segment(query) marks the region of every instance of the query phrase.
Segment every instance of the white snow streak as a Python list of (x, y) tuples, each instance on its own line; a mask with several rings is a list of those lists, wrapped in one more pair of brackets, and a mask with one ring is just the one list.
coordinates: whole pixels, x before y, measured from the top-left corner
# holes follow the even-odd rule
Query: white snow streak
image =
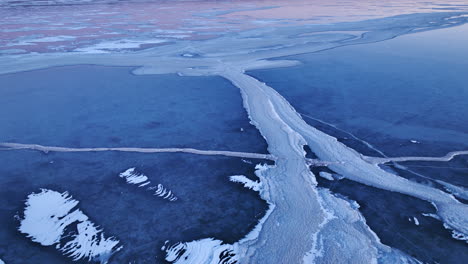
[[(151, 182), (146, 175), (137, 172), (135, 168), (130, 168), (125, 171), (119, 174), (119, 177), (124, 178), (128, 184), (138, 185), (138, 187), (144, 187), (150, 184)], [(178, 198), (169, 190), (165, 188), (162, 184), (158, 184), (157, 186), (151, 186), (146, 188), (147, 191), (152, 191), (154, 195), (168, 200), (172, 202), (177, 200)]]

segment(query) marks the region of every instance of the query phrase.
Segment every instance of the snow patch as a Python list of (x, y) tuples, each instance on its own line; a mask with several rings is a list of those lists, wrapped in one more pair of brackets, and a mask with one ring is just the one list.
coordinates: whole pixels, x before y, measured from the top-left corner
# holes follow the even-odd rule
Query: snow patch
[(136, 172), (136, 168), (131, 168), (119, 174), (120, 177), (125, 179), (127, 183), (132, 184), (140, 184), (139, 187), (145, 186), (146, 185), (150, 183), (147, 176), (144, 175)]
[(231, 182), (234, 182), (243, 184), (245, 188), (247, 188), (256, 191), (260, 191), (261, 185), (261, 183), (257, 181), (253, 181), (247, 178), (246, 176), (242, 175), (235, 175), (229, 177)]
[[(143, 187), (148, 186), (151, 182), (146, 175), (143, 174), (136, 171), (136, 168), (132, 167), (134, 168), (130, 168), (123, 172), (119, 174), (119, 177), (125, 179), (128, 184), (138, 185), (138, 187)], [(166, 188), (161, 184), (156, 185), (158, 186), (151, 186), (146, 188), (147, 191), (154, 191), (153, 195), (166, 199), (172, 202), (177, 200), (178, 198), (174, 195), (172, 191)]]
[(76, 261), (81, 260), (94, 261), (98, 261), (105, 264), (111, 256), (122, 248), (119, 244), (119, 241), (113, 237), (106, 238), (102, 230), (95, 226), (81, 210), (76, 208), (79, 202), (73, 199), (67, 192), (62, 193), (42, 188), (40, 193), (33, 193), (29, 195), (25, 204), (24, 217), (21, 221), (18, 229), (21, 233), (25, 234), (33, 241), (45, 246), (50, 246), (54, 245), (60, 252)]
[(179, 242), (170, 247), (166, 251), (166, 261), (179, 264), (191, 264), (195, 263), (212, 264), (216, 264), (220, 263), (227, 264), (234, 264), (238, 262), (233, 251), (233, 246), (228, 244), (222, 244), (222, 241), (211, 238), (207, 238), (190, 242), (184, 243)]
[(408, 220), (408, 221), (412, 222), (416, 225), (419, 226), (419, 222), (417, 218), (415, 217), (411, 217), (413, 218), (409, 217)]

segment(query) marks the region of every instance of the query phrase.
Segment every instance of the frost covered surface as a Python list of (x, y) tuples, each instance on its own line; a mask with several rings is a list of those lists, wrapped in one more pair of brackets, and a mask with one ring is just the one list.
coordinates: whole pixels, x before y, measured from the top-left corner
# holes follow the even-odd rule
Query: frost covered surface
[(61, 252), (75, 261), (84, 260), (105, 263), (115, 252), (120, 250), (119, 241), (112, 237), (105, 236), (103, 231), (90, 221), (88, 217), (79, 209), (77, 209), (78, 201), (74, 200), (67, 192), (61, 193), (51, 190), (43, 189), (38, 193), (33, 193), (29, 195), (25, 204), (24, 217), (21, 221), (19, 228), (20, 232), (27, 235), (31, 240), (45, 246), (50, 246), (54, 245)]
[[(138, 187), (143, 187), (148, 186), (151, 182), (146, 175), (137, 172), (135, 168), (130, 168), (125, 171), (119, 174), (119, 177), (124, 178), (128, 184), (138, 185)], [(178, 198), (173, 194), (171, 190), (169, 190), (162, 185), (163, 184), (159, 184), (156, 186), (150, 186), (145, 189), (149, 191), (153, 192), (153, 195), (166, 199), (172, 202), (177, 200)]]

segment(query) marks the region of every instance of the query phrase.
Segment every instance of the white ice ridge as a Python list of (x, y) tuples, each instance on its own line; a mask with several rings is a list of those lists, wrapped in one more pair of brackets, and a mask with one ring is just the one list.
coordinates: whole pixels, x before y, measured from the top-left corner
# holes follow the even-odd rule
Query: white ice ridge
[(1, 258), (0, 260), (0, 264), (5, 264), (5, 263)]
[(246, 176), (242, 175), (234, 175), (229, 177), (230, 181), (243, 184), (243, 186), (249, 189), (256, 191), (260, 191), (261, 185), (261, 183), (257, 181), (253, 181), (247, 178)]
[[(135, 168), (130, 168), (125, 171), (119, 174), (119, 177), (124, 178), (128, 184), (138, 185), (138, 187), (143, 187), (148, 186), (151, 182), (146, 175), (137, 172)], [(152, 191), (154, 195), (168, 200), (172, 202), (177, 200), (178, 198), (174, 195), (172, 191), (166, 188), (161, 184), (156, 185), (158, 186), (150, 186), (145, 189), (148, 191)]]
[(45, 153), (52, 152), (103, 152), (110, 151), (127, 152), (150, 153), (178, 153), (176, 152), (204, 155), (219, 155), (226, 156), (247, 158), (258, 159), (263, 159), (274, 160), (274, 156), (267, 154), (263, 154), (243, 152), (226, 151), (206, 150), (201, 150), (190, 148), (147, 148), (125, 147), (101, 148), (74, 148), (51, 146), (46, 146), (35, 144), (26, 144), (14, 143), (0, 142), (0, 147), (3, 147), (5, 149), (25, 149), (41, 151)]
[(24, 217), (21, 221), (19, 228), (20, 232), (27, 235), (33, 241), (45, 246), (54, 246), (65, 255), (71, 257), (75, 262), (80, 260), (107, 263), (109, 259), (114, 253), (122, 248), (119, 244), (118, 240), (112, 237), (106, 237), (101, 229), (95, 226), (81, 210), (77, 208), (78, 202), (71, 197), (67, 192), (61, 193), (43, 188), (40, 193), (33, 193), (29, 195), (25, 204)]
[[(292, 138), (297, 137), (299, 141), (304, 140), (320, 160), (328, 161), (330, 169), (351, 180), (382, 189), (398, 192), (422, 199), (431, 202), (436, 206), (439, 217), (448, 226), (462, 234), (468, 234), (468, 207), (454, 199), (451, 195), (437, 189), (414, 182), (383, 170), (376, 164), (369, 162), (363, 155), (348, 147), (334, 138), (312, 127), (303, 121), (301, 117), (283, 97), (273, 89), (265, 84), (243, 73), (242, 68), (236, 69), (231, 66), (225, 69), (223, 76), (228, 79), (236, 86), (240, 88), (244, 98), (244, 105), (248, 111), (253, 123), (257, 126), (269, 144), (269, 151), (277, 157), (277, 165), (285, 158), (291, 160), (296, 160), (292, 154), (295, 144)], [(288, 189), (293, 187), (297, 191), (301, 190), (292, 182), (293, 168), (283, 170), (288, 172)], [(279, 135), (282, 131), (287, 131), (288, 136), (286, 140), (280, 140)], [(266, 132), (268, 130), (275, 130), (270, 132), (276, 144), (271, 144)], [(287, 157), (276, 151), (279, 148), (283, 153), (288, 153)], [(314, 233), (313, 225), (309, 224), (309, 230)], [(284, 186), (281, 190), (285, 196)], [(267, 248), (263, 244), (262, 251)], [(309, 205), (305, 208), (314, 208)], [(314, 217), (320, 219), (318, 214)], [(313, 193), (313, 187), (309, 192)], [(276, 229), (274, 233), (280, 233)], [(300, 236), (296, 231), (296, 236)], [(312, 211), (320, 211), (315, 209)], [(281, 239), (278, 235), (277, 239)]]

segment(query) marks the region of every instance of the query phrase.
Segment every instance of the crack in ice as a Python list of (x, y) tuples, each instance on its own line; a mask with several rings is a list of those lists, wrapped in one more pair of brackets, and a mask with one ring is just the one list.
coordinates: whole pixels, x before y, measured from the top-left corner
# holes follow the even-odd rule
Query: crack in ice
[(150, 153), (186, 153), (202, 155), (216, 155), (245, 158), (275, 160), (274, 156), (268, 154), (264, 154), (243, 152), (227, 151), (205, 150), (201, 150), (190, 148), (149, 148), (127, 147), (112, 147), (90, 148), (72, 148), (68, 147), (46, 146), (35, 144), (26, 144), (16, 143), (0, 142), (0, 147), (2, 147), (6, 150), (18, 149), (35, 150), (40, 151), (45, 153), (52, 152), (104, 152), (108, 151), (127, 152)]

